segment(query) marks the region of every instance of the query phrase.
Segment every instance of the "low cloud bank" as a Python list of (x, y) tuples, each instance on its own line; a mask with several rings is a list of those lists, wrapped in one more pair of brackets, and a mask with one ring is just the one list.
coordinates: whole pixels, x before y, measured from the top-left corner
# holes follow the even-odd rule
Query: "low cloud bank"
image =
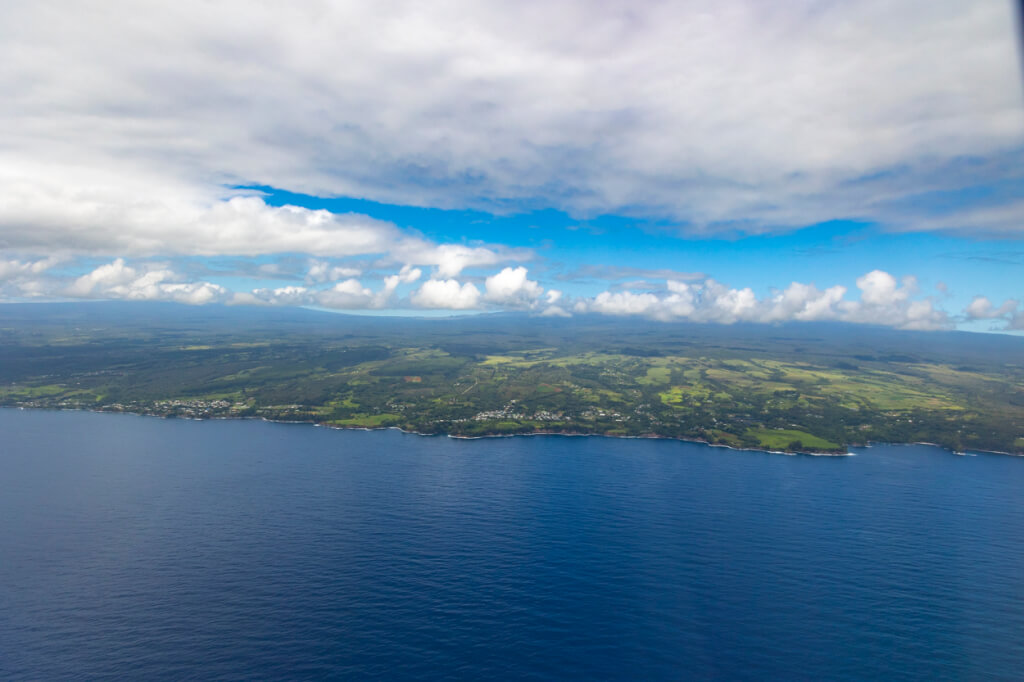
[(668, 280), (664, 293), (620, 291), (605, 291), (592, 298), (577, 301), (573, 309), (577, 312), (592, 312), (614, 315), (633, 315), (667, 321), (683, 320), (729, 324), (739, 322), (773, 322), (829, 320), (885, 325), (905, 329), (931, 330), (953, 328), (953, 321), (947, 313), (938, 309), (930, 298), (914, 299), (917, 289), (916, 278), (906, 276), (900, 283), (890, 274), (876, 269), (857, 279), (856, 284), (861, 293), (858, 300), (846, 300), (847, 288), (837, 285), (822, 290), (811, 284), (793, 282), (786, 288), (759, 299), (751, 288), (733, 289), (710, 278), (698, 283)]
[(996, 327), (997, 330), (1024, 330), (1024, 311), (1019, 310), (1020, 301), (1016, 299), (1006, 299), (998, 308), (987, 297), (978, 295), (974, 298), (964, 311), (967, 320), (991, 320), (997, 323), (1002, 323), (1002, 327)]
[[(740, 322), (838, 321), (883, 325), (901, 329), (928, 330), (953, 329), (958, 321), (992, 320), (1003, 330), (1024, 330), (1024, 315), (1016, 299), (1009, 299), (997, 306), (984, 296), (978, 296), (957, 316), (938, 308), (935, 297), (921, 296), (915, 276), (899, 278), (878, 269), (857, 278), (854, 293), (841, 284), (819, 289), (815, 284), (795, 282), (759, 298), (751, 288), (732, 288), (708, 277), (700, 281), (665, 280), (664, 285), (651, 290), (606, 290), (594, 296), (573, 298), (532, 279), (526, 266), (507, 267), (474, 282), (443, 276), (439, 267), (425, 280), (423, 269), (409, 265), (384, 276), (313, 259), (301, 284), (234, 292), (223, 285), (189, 277), (160, 262), (130, 264), (120, 257), (77, 277), (57, 274), (61, 261), (54, 259), (0, 261), (0, 300), (101, 299), (171, 301), (195, 305), (218, 303), (238, 305), (311, 306), (342, 310), (414, 309), (464, 311), (508, 310), (563, 317), (579, 312), (657, 320), (728, 324)], [(363, 282), (358, 275), (376, 278), (377, 284)]]

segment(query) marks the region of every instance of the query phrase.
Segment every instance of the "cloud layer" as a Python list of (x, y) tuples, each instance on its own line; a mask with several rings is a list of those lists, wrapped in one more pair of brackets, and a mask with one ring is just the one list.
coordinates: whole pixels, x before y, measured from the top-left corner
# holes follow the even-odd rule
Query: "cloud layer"
[[(878, 269), (857, 278), (858, 298), (847, 298), (847, 288), (838, 284), (821, 290), (813, 284), (795, 282), (760, 299), (751, 288), (731, 288), (710, 278), (699, 281), (667, 280), (660, 289), (644, 291), (618, 290), (572, 299), (529, 278), (529, 271), (523, 266), (505, 268), (485, 278), (481, 288), (472, 282), (435, 276), (422, 281), (422, 270), (405, 265), (399, 272), (384, 277), (376, 289), (353, 277), (326, 283), (307, 276), (307, 284), (235, 292), (211, 282), (192, 280), (159, 263), (128, 264), (120, 258), (75, 278), (50, 273), (54, 261), (0, 261), (0, 296), (174, 301), (196, 305), (218, 303), (238, 305), (311, 306), (340, 310), (401, 309), (464, 311), (523, 311), (544, 316), (568, 316), (586, 313), (640, 317), (668, 322), (682, 321), (725, 324), (741, 322), (776, 323), (796, 321), (839, 321), (889, 326), (902, 329), (927, 330), (952, 329), (957, 320), (939, 307), (933, 297), (921, 296), (914, 276), (898, 279)], [(977, 296), (959, 317), (968, 320), (994, 320), (1007, 330), (1024, 328), (1018, 300), (1011, 298), (996, 308), (986, 297)], [(325, 264), (313, 261), (309, 273), (322, 273)]]
[(468, 1), (316, 3), (292, 7), (232, 0), (215, 3), (7, 3), (0, 12), (0, 147), (0, 245), (9, 248), (79, 248), (119, 255), (168, 252), (260, 253), (275, 249), (331, 255), (379, 250), (388, 230), (363, 216), (328, 217), (262, 206), (254, 199), (232, 199), (228, 186), (259, 184), (324, 196), (354, 196), (401, 204), (494, 209), (556, 207), (578, 215), (617, 212), (667, 216), (692, 231), (767, 231), (845, 217), (876, 220), (899, 229), (946, 229), (1021, 234), (1020, 207), (1009, 201), (950, 207), (939, 215), (922, 206), (919, 197), (1021, 176), (1024, 123), (1010, 3), (859, 0), (847, 2), (636, 2), (482, 3)]
[(967, 320), (991, 320), (997, 323), (996, 330), (1024, 330), (1024, 310), (1019, 310), (1021, 302), (1017, 299), (1006, 299), (1001, 305), (995, 306), (986, 296), (976, 296), (966, 308), (964, 314)]
[[(317, 306), (340, 309), (518, 310), (553, 316), (584, 312), (721, 323), (832, 319), (928, 330), (988, 320), (1001, 328), (1024, 329), (1017, 291), (1001, 305), (980, 296), (959, 314), (948, 314), (917, 291), (916, 281), (876, 270), (846, 287), (797, 282), (767, 295), (718, 283), (701, 272), (673, 271), (645, 255), (631, 263), (540, 262), (545, 238), (514, 240), (537, 249), (463, 239), (451, 230), (398, 224), (366, 215), (273, 205), (251, 186), (416, 206), (510, 212), (557, 208), (578, 219), (603, 214), (649, 218), (672, 236), (774, 233), (833, 219), (857, 219), (893, 230), (955, 232), (977, 237), (1024, 238), (1024, 116), (1010, 2), (968, 1), (730, 2), (471, 2), (467, 0), (319, 3), (292, 6), (234, 1), (145, 4), (114, 2), (5, 3), (0, 14), (0, 299), (104, 298)], [(581, 253), (613, 258), (630, 220), (604, 234), (577, 233)], [(217, 259), (241, 262), (236, 275), (215, 276)], [(701, 268), (698, 256), (675, 264)], [(570, 293), (547, 287), (553, 277)]]
[(933, 300), (912, 298), (918, 291), (913, 277), (907, 277), (901, 283), (888, 273), (876, 269), (857, 279), (860, 296), (857, 300), (846, 300), (847, 288), (838, 285), (821, 290), (814, 285), (793, 282), (785, 289), (759, 300), (751, 288), (733, 289), (708, 278), (700, 284), (667, 280), (665, 293), (620, 291), (600, 293), (592, 299), (576, 301), (575, 312), (594, 312), (612, 315), (633, 315), (668, 321), (684, 320), (730, 324), (738, 322), (771, 322), (833, 320), (890, 326), (905, 329), (930, 330), (953, 328), (953, 321), (947, 313), (936, 308)]

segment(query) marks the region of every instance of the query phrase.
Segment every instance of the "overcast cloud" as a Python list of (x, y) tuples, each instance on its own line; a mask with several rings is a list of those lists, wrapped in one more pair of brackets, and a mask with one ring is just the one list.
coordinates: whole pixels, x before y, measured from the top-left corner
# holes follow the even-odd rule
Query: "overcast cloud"
[[(974, 168), (967, 177), (958, 166), (966, 155), (1021, 162), (1024, 126), (1010, 3), (998, 1), (704, 2), (578, 2), (563, 2), (321, 3), (120, 3), (6, 3), (0, 22), (1, 177), (5, 188), (0, 218), (6, 225), (45, 226), (47, 237), (74, 233), (76, 244), (144, 247), (174, 238), (147, 218), (195, 220), (211, 226), (199, 248), (214, 251), (232, 247), (213, 233), (236, 212), (216, 205), (231, 184), (261, 184), (321, 195), (366, 197), (396, 203), (450, 207), (555, 206), (580, 214), (626, 210), (671, 215), (694, 230), (735, 229), (762, 231), (848, 216), (874, 218), (903, 229), (917, 229), (919, 217), (897, 202), (909, 194), (984, 182), (991, 168)], [(930, 221), (936, 229), (1020, 231), (1019, 210), (998, 208)], [(141, 232), (131, 236), (79, 220), (109, 217)], [(307, 249), (322, 243), (308, 233)]]
[[(948, 327), (948, 318), (904, 283), (870, 273), (857, 282), (860, 299), (844, 303), (845, 288), (795, 285), (769, 299), (718, 284), (702, 274), (593, 262), (564, 277), (668, 279), (665, 292), (618, 290), (556, 303), (542, 281), (528, 279), (526, 267), (539, 254), (519, 245), (427, 238), (415, 228), (364, 215), (271, 205), (249, 187), (271, 187), (322, 197), (358, 197), (392, 204), (502, 212), (553, 208), (583, 219), (602, 214), (659, 218), (680, 234), (771, 233), (848, 217), (889, 229), (1022, 238), (1024, 207), (1011, 189), (1024, 179), (1024, 118), (1011, 3), (998, 0), (651, 2), (314, 2), (297, 4), (237, 2), (105, 2), (5, 3), (0, 10), (0, 277), (5, 297), (63, 296), (173, 299), (191, 303), (224, 301), (362, 308), (402, 305), (447, 309), (514, 308), (557, 315), (579, 310), (728, 322), (737, 320), (840, 319), (922, 328)], [(149, 258), (275, 255), (311, 261), (303, 285), (239, 291), (147, 263)], [(54, 262), (84, 257), (110, 259), (90, 272), (46, 274)], [(979, 304), (960, 317), (1017, 323), (1017, 311)], [(970, 192), (995, 183), (1003, 187), (980, 202)], [(947, 197), (940, 212), (920, 197)], [(467, 269), (478, 269), (476, 283), (460, 280)]]

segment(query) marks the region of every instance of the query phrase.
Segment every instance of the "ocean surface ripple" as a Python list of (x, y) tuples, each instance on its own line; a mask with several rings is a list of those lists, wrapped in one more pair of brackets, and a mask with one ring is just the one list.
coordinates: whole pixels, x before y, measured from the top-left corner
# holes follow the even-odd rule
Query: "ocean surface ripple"
[(876, 446), (849, 457), (808, 457), (732, 451), (676, 441), (541, 437), (468, 441), (385, 432), (345, 432), (295, 425), (231, 421), (198, 422), (79, 412), (0, 410), (0, 679), (354, 678), (505, 679), (894, 679), (946, 680), (1019, 679), (1024, 666), (1024, 459), (995, 455), (960, 457), (931, 446)]

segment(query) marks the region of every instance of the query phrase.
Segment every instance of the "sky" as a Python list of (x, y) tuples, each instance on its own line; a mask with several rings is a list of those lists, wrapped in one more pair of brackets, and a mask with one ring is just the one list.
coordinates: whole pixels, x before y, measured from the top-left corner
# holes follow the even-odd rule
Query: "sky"
[(1014, 4), (1008, 0), (681, 1), (353, 2), (125, 2), (3, 2), (0, 21), (0, 301), (166, 300), (195, 305), (301, 306), (367, 314), (444, 315), (510, 311), (561, 317), (588, 314), (713, 323), (837, 320), (907, 329), (1024, 332), (1024, 97)]

